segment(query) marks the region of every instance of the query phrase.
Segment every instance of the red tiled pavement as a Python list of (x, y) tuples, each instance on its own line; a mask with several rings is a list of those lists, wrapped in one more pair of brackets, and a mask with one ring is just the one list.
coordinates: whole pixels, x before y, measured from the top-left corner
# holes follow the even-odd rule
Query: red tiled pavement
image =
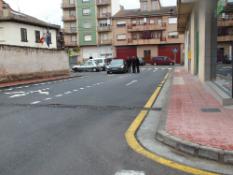
[[(218, 148), (226, 150), (233, 150), (233, 110), (223, 108), (217, 100), (205, 89), (200, 81), (195, 77), (189, 74), (182, 68), (176, 68), (177, 71), (174, 74), (174, 78), (183, 78), (184, 84), (173, 83), (171, 90), (171, 94), (169, 102), (166, 129), (170, 134), (191, 142), (211, 147)], [(212, 112), (207, 113), (200, 110), (203, 108), (217, 108), (221, 110), (221, 112), (214, 113)]]
[(65, 76), (61, 76), (53, 77), (45, 78), (37, 79), (27, 80), (17, 81), (5, 83), (0, 83), (0, 88), (15, 86), (29, 84), (44, 82), (49, 81), (53, 81), (63, 79), (65, 79), (71, 77), (67, 75)]

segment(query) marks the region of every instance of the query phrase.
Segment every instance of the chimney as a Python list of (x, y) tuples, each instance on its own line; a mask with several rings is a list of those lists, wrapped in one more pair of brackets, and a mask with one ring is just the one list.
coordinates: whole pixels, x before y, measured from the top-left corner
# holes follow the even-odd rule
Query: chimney
[(4, 15), (3, 14), (3, 0), (0, 0), (0, 16)]

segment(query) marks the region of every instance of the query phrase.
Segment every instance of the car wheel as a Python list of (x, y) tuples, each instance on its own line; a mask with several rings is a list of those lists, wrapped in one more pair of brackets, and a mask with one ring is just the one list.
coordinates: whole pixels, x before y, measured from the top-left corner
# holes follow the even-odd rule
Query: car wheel
[(93, 72), (97, 72), (97, 69), (95, 68), (92, 69)]
[(78, 69), (76, 68), (73, 69), (74, 72), (78, 72)]

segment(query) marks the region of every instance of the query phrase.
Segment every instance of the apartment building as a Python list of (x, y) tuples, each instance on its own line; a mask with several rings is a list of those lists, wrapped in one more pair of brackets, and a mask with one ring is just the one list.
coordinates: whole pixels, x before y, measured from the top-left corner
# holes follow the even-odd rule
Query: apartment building
[(115, 15), (113, 17), (113, 44), (115, 48), (115, 56), (121, 58), (125, 58), (133, 56), (143, 57), (147, 62), (151, 62), (151, 58), (157, 56), (167, 56), (175, 60), (177, 64), (183, 63), (183, 50), (184, 36), (179, 34), (177, 31), (177, 26), (176, 7), (162, 7), (159, 0), (140, 0), (140, 9), (127, 10), (123, 8)]
[(65, 32), (65, 46), (73, 48), (78, 47), (80, 51), (79, 55), (81, 59), (87, 59), (90, 57), (113, 57), (112, 38), (112, 16), (118, 11), (120, 7), (118, 1), (120, 0), (64, 0), (62, 5), (64, 17), (63, 17)]
[(218, 62), (229, 63), (232, 58), (232, 51), (233, 33), (233, 2), (228, 2), (222, 14), (218, 19), (218, 49), (217, 60)]

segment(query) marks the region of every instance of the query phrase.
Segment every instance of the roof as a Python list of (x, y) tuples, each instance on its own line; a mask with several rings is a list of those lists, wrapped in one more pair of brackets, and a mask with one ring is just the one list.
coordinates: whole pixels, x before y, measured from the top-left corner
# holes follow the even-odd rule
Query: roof
[(9, 11), (10, 12), (9, 15), (5, 16), (0, 16), (0, 22), (3, 21), (12, 21), (26, 24), (35, 25), (35, 26), (51, 28), (55, 29), (59, 29), (60, 27), (59, 25), (51, 24), (44, 21), (40, 20), (36, 18), (25, 14), (20, 12), (15, 11), (12, 9), (11, 8), (8, 4), (3, 1), (3, 5), (5, 9), (6, 7)]
[(157, 16), (172, 15), (170, 14), (176, 15), (176, 13), (177, 11), (175, 6), (170, 6), (172, 7), (161, 7), (161, 9), (160, 10), (150, 11), (142, 11), (139, 9), (122, 9), (116, 13), (113, 17), (114, 18), (129, 18), (138, 17), (153, 16)]

